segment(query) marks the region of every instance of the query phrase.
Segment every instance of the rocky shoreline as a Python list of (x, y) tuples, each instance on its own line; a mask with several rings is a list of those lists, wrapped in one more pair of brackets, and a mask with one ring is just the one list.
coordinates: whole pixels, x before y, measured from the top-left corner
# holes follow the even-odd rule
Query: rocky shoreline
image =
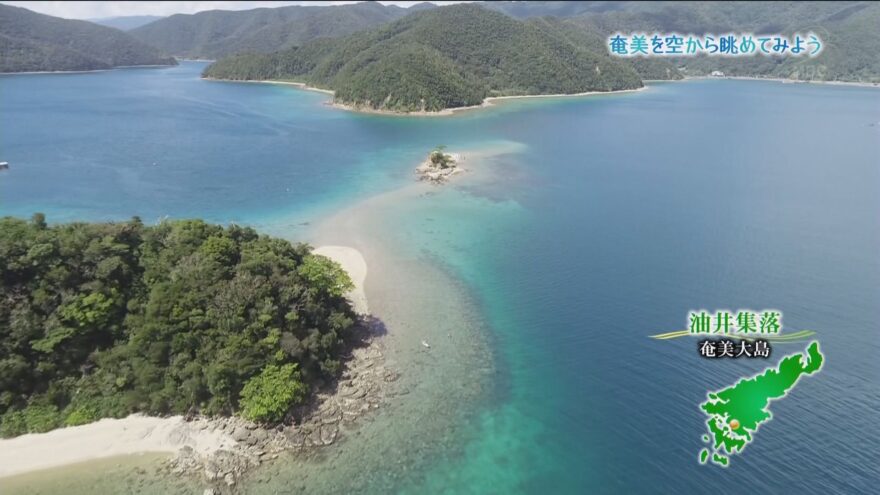
[(419, 180), (431, 182), (432, 184), (439, 185), (445, 183), (453, 176), (464, 171), (460, 164), (463, 159), (462, 155), (455, 153), (444, 153), (441, 147), (432, 151), (424, 161), (415, 170)]
[[(219, 494), (233, 491), (236, 484), (254, 468), (278, 458), (285, 452), (306, 456), (333, 444), (349, 430), (355, 427), (358, 419), (378, 408), (388, 395), (391, 384), (399, 378), (398, 373), (386, 367), (379, 336), (383, 330), (382, 322), (365, 315), (360, 326), (362, 330), (356, 345), (352, 346), (344, 371), (336, 382), (326, 386), (313, 396), (310, 402), (291, 411), (283, 424), (272, 427), (256, 424), (238, 417), (210, 418), (195, 418), (186, 423), (190, 431), (211, 430), (221, 432), (234, 440), (234, 446), (203, 455), (188, 447), (182, 448), (165, 463), (162, 469), (171, 475), (199, 478), (207, 484), (204, 494)], [(181, 431), (180, 435), (187, 435), (187, 431)]]

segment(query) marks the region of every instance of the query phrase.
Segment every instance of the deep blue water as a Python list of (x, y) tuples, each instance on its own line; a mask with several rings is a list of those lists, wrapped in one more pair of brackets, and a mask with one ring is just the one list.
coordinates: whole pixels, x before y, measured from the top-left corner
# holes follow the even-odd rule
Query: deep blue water
[[(880, 330), (880, 94), (876, 90), (737, 81), (698, 81), (655, 85), (644, 93), (595, 98), (516, 101), (491, 110), (440, 119), (364, 116), (323, 108), (323, 95), (271, 86), (198, 81), (200, 65), (188, 63), (174, 69), (126, 70), (76, 75), (0, 76), (0, 160), (10, 161), (13, 169), (0, 173), (0, 213), (24, 216), (43, 210), (51, 220), (201, 216), (213, 220), (268, 225), (278, 221), (306, 221), (318, 213), (411, 181), (409, 171), (427, 147), (442, 143), (454, 148), (506, 141), (525, 144), (524, 151), (508, 158), (510, 175), (494, 184), (465, 191), (478, 201), (472, 206), (449, 205), (432, 213), (430, 229), (417, 214), (397, 227), (414, 231), (411, 243), (441, 260), (472, 289), (489, 325), (499, 361), (498, 395), (457, 432), (462, 448), (456, 456), (439, 456), (430, 469), (399, 474), (399, 490), (415, 493), (754, 493), (868, 493), (880, 484)], [(726, 470), (696, 463), (705, 421), (698, 407), (707, 393), (767, 367), (766, 361), (702, 361), (692, 339), (657, 341), (647, 336), (684, 328), (689, 309), (777, 308), (783, 311), (784, 331), (815, 330), (827, 360), (821, 373), (804, 378), (785, 399), (772, 403), (773, 418)], [(803, 350), (805, 344), (774, 345), (773, 364), (782, 355)]]
[[(419, 160), (426, 148), (440, 144), (428, 134), (402, 136), (400, 121), (373, 127), (373, 118), (325, 109), (326, 95), (277, 86), (202, 81), (198, 78), (204, 63), (184, 63), (181, 67), (162, 69), (128, 69), (94, 73), (0, 76), (0, 159), (13, 165), (0, 180), (0, 213), (27, 216), (40, 209), (55, 221), (79, 219), (125, 219), (138, 214), (147, 222), (166, 215), (173, 217), (201, 216), (217, 222), (263, 222), (277, 215), (305, 209), (318, 212), (321, 205), (388, 188), (394, 180), (409, 180), (410, 164)], [(468, 143), (467, 134), (451, 129), (444, 137)], [(396, 170), (378, 166), (385, 163), (399, 166)]]

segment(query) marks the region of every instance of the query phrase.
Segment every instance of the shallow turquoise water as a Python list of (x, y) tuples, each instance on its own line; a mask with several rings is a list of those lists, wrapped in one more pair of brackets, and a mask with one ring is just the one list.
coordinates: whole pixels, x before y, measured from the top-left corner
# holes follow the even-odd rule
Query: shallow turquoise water
[[(528, 183), (505, 191), (526, 213), (521, 222), (500, 232), (490, 229), (475, 242), (465, 235), (452, 250), (436, 240), (460, 237), (456, 228), (423, 244), (464, 265), (459, 272), (475, 287), (495, 331), (506, 366), (506, 396), (470, 427), (467, 455), (441, 463), (427, 475), (428, 492), (625, 493), (869, 492), (880, 480), (880, 435), (874, 425), (880, 400), (877, 317), (880, 313), (880, 127), (880, 95), (876, 91), (744, 82), (709, 81), (662, 85), (637, 96), (523, 105), (506, 137), (529, 145), (521, 161), (528, 164)], [(821, 374), (803, 382), (785, 399), (771, 405), (776, 418), (762, 428), (743, 455), (734, 457), (729, 470), (696, 465), (705, 423), (697, 406), (710, 391), (765, 368), (762, 362), (705, 362), (698, 357), (693, 340), (654, 341), (647, 335), (685, 328), (688, 310), (702, 308), (770, 308), (783, 310), (786, 330), (815, 329), (828, 360)], [(805, 344), (776, 345), (776, 356), (803, 350)], [(425, 481), (417, 480), (410, 492), (422, 492)]]
[[(498, 179), (488, 184), (459, 186), (420, 206), (406, 204), (390, 223), (406, 247), (438, 263), (465, 282), (488, 323), (499, 364), (495, 395), (454, 432), (460, 449), (439, 451), (430, 466), (394, 474), (396, 490), (411, 493), (476, 493), (867, 492), (879, 482), (880, 341), (876, 324), (880, 311), (880, 94), (876, 90), (730, 81), (705, 81), (656, 85), (644, 93), (594, 98), (515, 101), (490, 110), (437, 119), (364, 116), (323, 108), (324, 95), (273, 86), (206, 82), (196, 79), (202, 65), (188, 63), (178, 68), (125, 70), (91, 74), (0, 76), (0, 158), (13, 166), (0, 174), (0, 213), (24, 216), (43, 210), (50, 220), (185, 217), (249, 223), (270, 231), (292, 228), (353, 201), (409, 183), (411, 169), (429, 147), (443, 143), (454, 149), (514, 142), (522, 148), (492, 164)], [(787, 398), (772, 405), (775, 417), (727, 470), (696, 464), (705, 423), (697, 405), (712, 391), (767, 366), (759, 361), (701, 361), (691, 340), (655, 341), (646, 336), (683, 328), (689, 309), (747, 308), (782, 309), (785, 330), (815, 329), (828, 361), (822, 372), (801, 382)], [(775, 357), (804, 348), (790, 343), (774, 347)]]

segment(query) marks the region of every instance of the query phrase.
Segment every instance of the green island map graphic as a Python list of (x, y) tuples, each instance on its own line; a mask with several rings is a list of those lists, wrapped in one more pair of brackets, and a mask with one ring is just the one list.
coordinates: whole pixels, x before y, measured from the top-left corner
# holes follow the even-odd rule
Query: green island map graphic
[(773, 415), (768, 409), (771, 401), (785, 397), (802, 376), (813, 374), (821, 369), (824, 359), (816, 340), (809, 344), (806, 353), (797, 353), (784, 357), (777, 366), (768, 368), (762, 373), (753, 377), (742, 379), (732, 386), (707, 394), (708, 400), (699, 406), (709, 417), (707, 423), (709, 434), (703, 436), (703, 442), (710, 443), (710, 447), (701, 449), (699, 456), (700, 463), (704, 464), (711, 458), (712, 463), (725, 467), (729, 464), (729, 455), (740, 454), (752, 440), (760, 425), (772, 419)]

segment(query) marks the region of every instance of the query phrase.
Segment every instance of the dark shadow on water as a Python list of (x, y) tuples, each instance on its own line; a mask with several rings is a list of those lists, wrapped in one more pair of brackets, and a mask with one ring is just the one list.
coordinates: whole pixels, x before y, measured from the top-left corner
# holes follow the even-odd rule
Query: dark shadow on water
[(387, 334), (387, 327), (379, 318), (372, 315), (365, 315), (360, 318), (359, 322), (356, 326), (355, 332), (367, 336), (367, 338), (371, 339), (378, 336), (383, 336)]

